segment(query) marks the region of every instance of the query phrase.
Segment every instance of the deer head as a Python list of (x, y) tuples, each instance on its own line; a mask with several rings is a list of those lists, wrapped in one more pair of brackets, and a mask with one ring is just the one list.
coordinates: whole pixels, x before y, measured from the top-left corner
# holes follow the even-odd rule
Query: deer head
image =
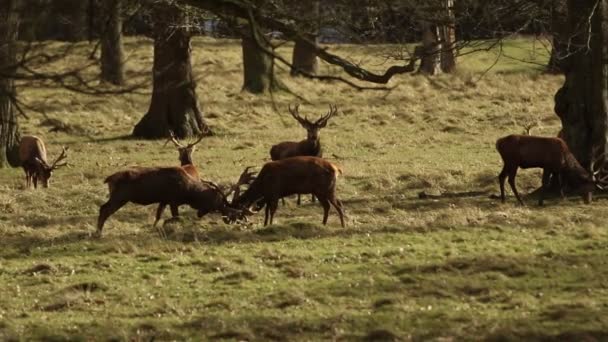
[(67, 158), (67, 152), (68, 148), (64, 147), (63, 146), (61, 154), (57, 157), (53, 163), (49, 165), (46, 161), (44, 161), (37, 157), (35, 158), (39, 165), (38, 173), (40, 178), (41, 178), (42, 184), (44, 188), (49, 188), (49, 180), (52, 175), (53, 171), (59, 168), (67, 165), (67, 162), (61, 162)]
[(227, 225), (239, 221), (247, 221), (247, 216), (254, 214), (252, 211), (246, 208), (234, 208), (227, 198), (234, 193), (233, 198), (237, 198), (240, 192), (240, 187), (243, 185), (249, 185), (256, 179), (256, 172), (249, 169), (253, 168), (249, 165), (241, 174), (237, 182), (229, 187), (228, 191), (226, 192), (218, 185), (210, 181), (204, 181), (202, 182), (217, 192), (222, 198), (221, 211), (223, 220)]
[(324, 128), (329, 120), (333, 115), (337, 113), (337, 106), (331, 105), (330, 103), (328, 113), (313, 122), (309, 121), (307, 117), (302, 118), (299, 113), (299, 103), (292, 108), (289, 104), (288, 108), (291, 115), (299, 122), (301, 126), (307, 130), (307, 139), (310, 141), (315, 141), (319, 139), (319, 133), (320, 129)]
[(204, 137), (208, 132), (208, 128), (205, 131), (201, 132), (196, 141), (188, 143), (186, 146), (182, 145), (176, 137), (172, 130), (169, 131), (170, 137), (167, 143), (171, 140), (176, 147), (178, 148), (179, 158), (181, 165), (186, 165), (193, 164), (192, 158), (192, 154), (195, 149), (196, 145), (201, 142)]

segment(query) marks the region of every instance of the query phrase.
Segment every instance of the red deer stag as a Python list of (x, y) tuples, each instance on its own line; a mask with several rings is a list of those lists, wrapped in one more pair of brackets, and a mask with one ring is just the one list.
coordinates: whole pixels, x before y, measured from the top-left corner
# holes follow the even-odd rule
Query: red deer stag
[(202, 132), (196, 141), (189, 143), (185, 146), (180, 143), (177, 139), (172, 131), (170, 131), (170, 139), (177, 148), (178, 149), (179, 157), (178, 157), (182, 167), (188, 174), (197, 180), (201, 179), (200, 178), (199, 174), (192, 160), (192, 154), (194, 151), (197, 144), (201, 142), (205, 134), (209, 132), (207, 131)]
[(44, 188), (48, 188), (49, 184), (49, 180), (52, 175), (53, 171), (60, 167), (67, 165), (66, 162), (59, 163), (67, 157), (67, 148), (63, 147), (62, 152), (52, 164), (48, 164), (47, 159), (47, 152), (43, 141), (39, 138), (35, 136), (23, 136), (20, 142), (19, 151), (19, 155), (26, 177), (26, 188), (30, 188), (33, 182), (34, 188), (37, 188), (38, 180), (40, 180)]
[(186, 204), (197, 210), (198, 217), (202, 217), (208, 213), (216, 211), (225, 216), (224, 222), (233, 222), (243, 217), (244, 213), (231, 208), (228, 204), (226, 196), (217, 185), (210, 182), (203, 182), (193, 179), (182, 167), (137, 167), (115, 173), (106, 178), (103, 182), (108, 183), (110, 195), (109, 200), (101, 206), (98, 219), (97, 230), (97, 235), (100, 236), (106, 219), (129, 202), (144, 205), (159, 203), (154, 224), (156, 225), (165, 207), (170, 206), (173, 218), (178, 216), (178, 206)]
[(497, 140), (496, 147), (503, 161), (504, 165), (499, 177), (502, 202), (505, 202), (504, 182), (507, 177), (512, 190), (520, 204), (525, 205), (516, 190), (515, 179), (518, 168), (543, 168), (542, 188), (539, 199), (539, 205), (542, 205), (547, 191), (549, 179), (551, 174), (557, 175), (557, 179), (562, 197), (563, 197), (563, 178), (575, 187), (576, 192), (580, 193), (587, 204), (591, 201), (592, 192), (604, 179), (596, 181), (593, 174), (584, 169), (569, 150), (566, 144), (562, 139), (553, 137), (542, 137), (522, 135), (510, 135)]
[(341, 169), (332, 163), (321, 158), (306, 156), (300, 156), (269, 162), (264, 165), (256, 178), (242, 195), (233, 199), (232, 205), (237, 208), (247, 208), (255, 204), (266, 205), (264, 225), (271, 224), (278, 205), (278, 200), (283, 197), (295, 194), (312, 194), (318, 198), (324, 209), (323, 224), (327, 223), (330, 204), (334, 206), (338, 212), (342, 227), (345, 227), (342, 203), (335, 195), (336, 182), (338, 175), (342, 173)]
[[(271, 159), (274, 161), (297, 156), (307, 156), (322, 157), (322, 148), (320, 140), (320, 130), (326, 126), (329, 119), (337, 113), (337, 107), (330, 105), (328, 113), (313, 122), (309, 121), (307, 117), (302, 118), (299, 113), (299, 105), (296, 105), (292, 110), (291, 105), (287, 107), (290, 113), (302, 127), (307, 130), (307, 139), (298, 142), (290, 141), (282, 142), (273, 146), (270, 151)], [(300, 194), (298, 194), (297, 204), (300, 205)], [(314, 195), (311, 200), (314, 202)]]

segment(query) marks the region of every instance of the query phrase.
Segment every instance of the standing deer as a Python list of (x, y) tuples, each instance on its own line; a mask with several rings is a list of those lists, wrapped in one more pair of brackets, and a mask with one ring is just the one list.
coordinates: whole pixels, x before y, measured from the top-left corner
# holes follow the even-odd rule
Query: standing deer
[(197, 144), (201, 142), (203, 138), (207, 131), (201, 133), (197, 140), (193, 143), (189, 143), (185, 146), (180, 143), (177, 139), (172, 131), (170, 131), (170, 139), (177, 148), (178, 149), (179, 157), (178, 157), (182, 167), (189, 175), (198, 180), (200, 177), (198, 172), (192, 160), (192, 154), (194, 151)]
[(563, 178), (575, 187), (577, 192), (581, 193), (585, 203), (590, 203), (593, 190), (601, 185), (606, 179), (595, 180), (596, 173), (591, 173), (582, 167), (562, 139), (554, 137), (542, 137), (523, 135), (510, 135), (497, 140), (496, 147), (504, 163), (503, 168), (499, 176), (499, 181), (502, 202), (505, 202), (504, 182), (507, 177), (512, 190), (519, 203), (525, 205), (516, 190), (515, 179), (518, 168), (543, 168), (542, 188), (538, 204), (542, 205), (547, 191), (551, 174), (556, 174), (561, 196), (563, 197)]
[(45, 189), (49, 187), (49, 180), (52, 175), (53, 171), (60, 167), (67, 165), (67, 162), (59, 162), (67, 158), (67, 148), (63, 147), (62, 152), (53, 163), (49, 165), (47, 161), (47, 152), (43, 140), (35, 136), (31, 136), (27, 135), (22, 137), (19, 148), (19, 155), (26, 177), (26, 188), (30, 188), (33, 182), (34, 188), (37, 188), (38, 180), (42, 181), (42, 185)]
[(262, 204), (266, 206), (264, 225), (272, 224), (273, 218), (278, 206), (278, 200), (283, 197), (295, 194), (312, 194), (318, 198), (324, 210), (323, 224), (327, 223), (330, 204), (337, 210), (340, 218), (341, 226), (345, 227), (344, 220), (343, 207), (341, 202), (335, 195), (337, 176), (343, 173), (339, 167), (328, 161), (318, 157), (298, 156), (269, 162), (264, 165), (256, 178), (242, 195), (233, 199), (232, 206), (239, 208), (247, 208), (255, 204)]
[[(301, 126), (307, 130), (307, 139), (298, 142), (290, 141), (282, 142), (273, 146), (270, 151), (271, 160), (275, 161), (297, 156), (307, 156), (322, 157), (322, 150), (319, 131), (326, 126), (329, 119), (337, 113), (337, 107), (331, 105), (328, 113), (318, 119), (314, 122), (309, 121), (307, 117), (302, 118), (299, 113), (299, 105), (296, 105), (292, 110), (291, 105), (287, 107), (290, 113), (298, 122)], [(300, 194), (298, 194), (297, 203), (299, 206), (300, 202)], [(314, 195), (311, 200), (314, 202)]]
[[(156, 213), (154, 225), (158, 222), (166, 206), (170, 206), (173, 218), (179, 215), (178, 209), (180, 205), (186, 204), (195, 209), (199, 218), (211, 212), (217, 211), (223, 214), (225, 222), (232, 222), (243, 217), (244, 212), (236, 210), (228, 205), (227, 197), (218, 186), (211, 182), (203, 182), (193, 179), (182, 167), (137, 167), (112, 174), (103, 181), (109, 185), (110, 199), (100, 207), (97, 228), (97, 235), (101, 236), (104, 224), (108, 217), (112, 215), (128, 202), (143, 205), (159, 203)], [(242, 185), (237, 183), (236, 187)]]

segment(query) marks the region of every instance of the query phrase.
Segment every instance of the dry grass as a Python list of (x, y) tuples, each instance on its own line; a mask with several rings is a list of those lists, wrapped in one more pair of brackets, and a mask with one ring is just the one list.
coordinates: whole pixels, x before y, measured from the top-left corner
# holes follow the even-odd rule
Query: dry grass
[[(279, 73), (289, 88), (307, 100), (300, 111), (311, 116), (326, 112), (329, 102), (339, 105), (339, 113), (321, 133), (326, 155), (345, 170), (337, 191), (347, 210), (347, 229), (341, 229), (332, 211), (329, 226), (321, 226), (322, 209), (308, 203), (298, 208), (290, 199), (285, 207), (280, 207), (273, 226), (261, 227), (261, 214), (248, 226), (226, 226), (214, 215), (196, 221), (192, 211), (183, 207), (181, 221), (164, 224), (165, 240), (152, 229), (153, 209), (128, 205), (108, 220), (103, 240), (90, 239), (99, 206), (108, 196), (103, 177), (129, 165), (176, 165), (178, 153), (161, 142), (124, 139), (149, 106), (149, 93), (99, 97), (86, 96), (43, 85), (20, 89), (23, 100), (52, 117), (87, 130), (81, 134), (50, 133), (40, 124), (45, 118), (34, 113), (22, 125), (23, 132), (42, 136), (53, 157), (63, 145), (70, 146), (70, 168), (57, 171), (48, 190), (24, 190), (22, 170), (0, 170), (0, 339), (228, 339), (233, 340), (406, 339), (571, 339), (606, 339), (608, 302), (606, 257), (605, 200), (601, 199), (586, 207), (579, 198), (548, 202), (546, 207), (517, 206), (511, 196), (505, 205), (488, 197), (497, 193), (496, 177), (502, 165), (493, 145), (498, 136), (522, 132), (522, 123), (541, 122), (534, 134), (555, 135), (560, 123), (552, 111), (552, 98), (563, 78), (543, 74), (532, 65), (507, 59), (480, 79), (481, 74), (493, 61), (493, 51), (462, 58), (458, 73), (431, 78), (407, 74), (391, 80), (392, 92), (358, 92), (343, 85), (289, 78), (282, 68)], [(204, 140), (194, 157), (204, 177), (216, 181), (232, 181), (246, 165), (262, 165), (273, 142), (305, 136), (285, 108), (297, 100), (287, 92), (262, 97), (241, 93), (241, 54), (236, 41), (196, 39), (193, 44), (193, 62), (199, 85), (198, 94), (206, 116), (218, 135)], [(141, 72), (150, 70), (152, 60), (150, 40), (131, 38), (127, 40), (128, 73), (135, 84)], [(379, 70), (387, 47), (331, 46), (336, 50)], [(509, 41), (509, 54), (542, 62), (547, 56), (531, 53), (529, 40)], [(517, 181), (524, 194), (539, 186), (539, 171), (522, 171)], [(53, 66), (59, 70), (82, 62), (83, 55)], [(418, 199), (419, 192), (447, 195), (436, 199)], [(61, 43), (51, 43), (48, 48), (59, 48)], [(338, 72), (325, 64), (322, 70)], [(280, 52), (290, 55), (287, 45)]]

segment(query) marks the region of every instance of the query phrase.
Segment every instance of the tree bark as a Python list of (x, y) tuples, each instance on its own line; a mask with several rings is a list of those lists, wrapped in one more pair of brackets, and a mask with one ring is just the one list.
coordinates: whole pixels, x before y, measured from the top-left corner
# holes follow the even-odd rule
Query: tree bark
[(107, 0), (103, 3), (104, 23), (101, 38), (101, 79), (115, 85), (124, 85), (124, 59), (122, 35), (121, 0)]
[(191, 58), (190, 33), (184, 25), (187, 21), (186, 14), (174, 5), (163, 2), (157, 2), (153, 8), (154, 28), (153, 92), (149, 110), (135, 127), (133, 133), (135, 137), (150, 138), (161, 138), (169, 136), (169, 130), (173, 131), (177, 137), (182, 138), (200, 134), (204, 129), (205, 125), (196, 94), (196, 85), (192, 73)]
[[(306, 44), (303, 40), (297, 39), (294, 46), (292, 58), (292, 67), (290, 72), (291, 76), (297, 76), (303, 73), (314, 75), (318, 73), (318, 61), (315, 49), (310, 47), (310, 44)], [(319, 0), (315, 0), (311, 3), (307, 2), (297, 2), (294, 7), (296, 11), (305, 13), (305, 15), (300, 26), (306, 33), (308, 40), (314, 42), (315, 46), (318, 42), (317, 40), (319, 25)]]
[(426, 21), (421, 22), (422, 34), (422, 39), (421, 62), (418, 72), (429, 75), (437, 75), (441, 70), (441, 44), (439, 40), (439, 28), (435, 25)]
[(441, 57), (441, 70), (445, 73), (451, 73), (455, 71), (456, 67), (456, 43), (455, 26), (456, 24), (454, 12), (454, 0), (443, 0), (444, 14), (446, 18), (446, 24), (439, 26), (440, 39), (442, 44)]
[[(270, 55), (264, 52), (263, 49), (272, 50), (272, 46), (268, 43), (264, 37), (259, 36), (259, 30), (248, 27), (243, 30), (242, 40), (243, 64), (244, 79), (243, 90), (255, 94), (259, 94), (279, 89), (280, 85), (275, 77), (274, 70), (274, 58)], [(254, 39), (253, 34), (258, 35), (257, 42)], [(262, 44), (263, 48), (262, 50), (258, 44)]]
[(564, 64), (566, 80), (563, 86), (555, 95), (555, 110), (562, 122), (564, 137), (570, 149), (581, 163), (585, 166), (589, 166), (593, 150), (599, 155), (607, 151), (608, 117), (608, 0), (568, 0), (568, 26), (571, 40), (569, 52)]
[(20, 137), (16, 111), (13, 101), (16, 95), (14, 80), (9, 76), (15, 72), (16, 56), (16, 42), (18, 31), (19, 22), (18, 5), (18, 0), (0, 0), (0, 73), (9, 77), (0, 77), (0, 169), (9, 166), (17, 167), (20, 163), (18, 156), (18, 148)]
[(548, 61), (547, 72), (558, 74), (564, 72), (564, 65), (566, 56), (568, 52), (568, 40), (569, 36), (567, 6), (566, 0), (553, 0), (551, 6), (551, 24), (552, 44), (552, 48), (549, 63)]

